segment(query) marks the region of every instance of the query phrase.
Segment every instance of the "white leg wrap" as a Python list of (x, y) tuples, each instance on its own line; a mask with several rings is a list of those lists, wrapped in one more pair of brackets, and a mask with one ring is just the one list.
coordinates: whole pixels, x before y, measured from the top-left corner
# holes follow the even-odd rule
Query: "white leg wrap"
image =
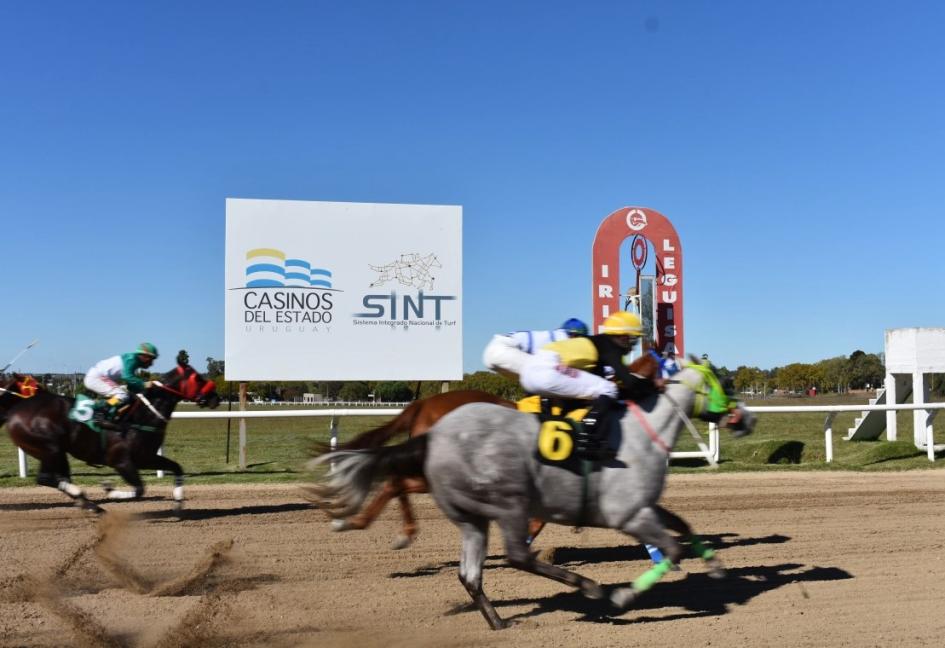
[(136, 497), (135, 491), (121, 490), (112, 490), (107, 495), (109, 499), (120, 500), (132, 499)]
[(174, 500), (179, 501), (183, 500), (183, 486), (175, 486), (173, 489), (173, 496)]
[(58, 485), (59, 490), (60, 490), (74, 498), (77, 498), (83, 496), (83, 491), (78, 487), (72, 483), (64, 480), (61, 480)]

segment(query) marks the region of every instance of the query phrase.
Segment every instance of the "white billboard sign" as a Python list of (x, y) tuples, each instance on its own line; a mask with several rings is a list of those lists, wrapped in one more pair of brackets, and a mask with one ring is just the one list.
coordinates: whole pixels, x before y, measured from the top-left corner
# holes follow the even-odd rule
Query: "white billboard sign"
[(225, 308), (225, 371), (227, 380), (449, 380), (462, 378), (462, 211), (460, 206), (418, 205), (226, 199)]

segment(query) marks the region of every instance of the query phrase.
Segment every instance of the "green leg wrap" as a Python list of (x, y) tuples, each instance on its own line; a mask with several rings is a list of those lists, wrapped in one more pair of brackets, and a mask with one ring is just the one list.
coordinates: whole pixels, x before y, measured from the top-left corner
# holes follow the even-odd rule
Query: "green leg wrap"
[(673, 564), (668, 558), (664, 558), (663, 560), (652, 567), (636, 579), (633, 583), (633, 589), (638, 592), (642, 592), (648, 590), (668, 572), (672, 569)]
[(704, 545), (699, 537), (694, 534), (690, 539), (691, 550), (694, 556), (701, 558), (704, 560), (709, 560), (715, 556), (714, 550)]

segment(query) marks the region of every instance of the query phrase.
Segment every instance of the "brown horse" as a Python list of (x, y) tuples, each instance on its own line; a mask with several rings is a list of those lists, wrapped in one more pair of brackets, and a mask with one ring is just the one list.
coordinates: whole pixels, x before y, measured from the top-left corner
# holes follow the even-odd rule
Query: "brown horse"
[[(423, 435), (441, 418), (450, 412), (466, 404), (484, 402), (498, 404), (515, 409), (517, 404), (486, 392), (475, 390), (463, 390), (454, 392), (447, 392), (414, 402), (392, 420), (377, 428), (370, 430), (339, 446), (337, 450), (356, 450), (380, 447), (398, 435), (406, 434), (411, 438)], [(396, 497), (400, 502), (403, 520), (403, 531), (393, 544), (394, 549), (403, 549), (410, 545), (416, 536), (417, 526), (408, 495), (429, 492), (428, 484), (422, 474), (411, 477), (392, 478), (384, 483), (376, 497), (356, 515), (351, 517), (332, 521), (332, 528), (337, 531), (364, 529), (373, 523), (390, 500)], [(651, 380), (659, 377), (660, 367), (659, 360), (644, 347), (644, 353), (628, 367), (631, 372)], [(545, 524), (540, 520), (531, 520), (530, 525), (530, 538), (534, 538)]]
[(220, 403), (214, 383), (201, 377), (191, 366), (182, 363), (166, 374), (130, 405), (112, 429), (103, 429), (101, 433), (69, 416), (74, 404), (73, 400), (46, 391), (28, 376), (17, 376), (0, 390), (0, 424), (5, 423), (13, 443), (41, 462), (36, 483), (61, 490), (85, 508), (100, 512), (100, 507), (88, 500), (82, 489), (72, 483), (68, 455), (94, 466), (106, 465), (113, 468), (133, 487), (133, 491), (107, 489), (110, 499), (127, 499), (140, 497), (145, 491), (138, 469), (154, 469), (172, 472), (175, 477), (174, 499), (176, 509), (180, 508), (183, 498), (183, 470), (179, 464), (157, 453), (163, 444), (167, 423), (178, 402), (183, 399), (194, 400), (201, 407), (215, 407)]
[[(397, 436), (405, 434), (412, 438), (426, 434), (436, 421), (448, 413), (466, 404), (477, 402), (492, 403), (516, 409), (515, 403), (486, 392), (477, 390), (463, 390), (439, 394), (413, 402), (392, 420), (377, 428), (368, 431), (339, 446), (338, 450), (354, 450), (380, 447)], [(393, 478), (385, 482), (373, 500), (357, 515), (341, 520), (334, 520), (332, 524), (335, 531), (341, 531), (367, 528), (377, 517), (390, 500), (396, 497), (400, 503), (403, 521), (403, 531), (393, 545), (395, 549), (406, 548), (413, 540), (417, 531), (417, 524), (408, 498), (409, 494), (429, 492), (427, 482), (421, 474), (413, 477)]]

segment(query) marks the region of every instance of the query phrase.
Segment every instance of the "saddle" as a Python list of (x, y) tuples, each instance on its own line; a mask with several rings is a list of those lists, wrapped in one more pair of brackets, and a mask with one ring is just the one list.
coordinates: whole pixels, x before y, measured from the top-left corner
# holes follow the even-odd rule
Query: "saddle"
[(516, 403), (519, 411), (535, 414), (541, 423), (536, 451), (538, 460), (578, 471), (586, 469), (580, 465), (586, 461), (598, 465), (615, 457), (616, 450), (609, 447), (607, 442), (614, 427), (619, 426), (618, 408), (614, 408), (604, 411), (593, 411), (585, 401), (565, 399), (544, 398), (536, 395), (523, 398)]

